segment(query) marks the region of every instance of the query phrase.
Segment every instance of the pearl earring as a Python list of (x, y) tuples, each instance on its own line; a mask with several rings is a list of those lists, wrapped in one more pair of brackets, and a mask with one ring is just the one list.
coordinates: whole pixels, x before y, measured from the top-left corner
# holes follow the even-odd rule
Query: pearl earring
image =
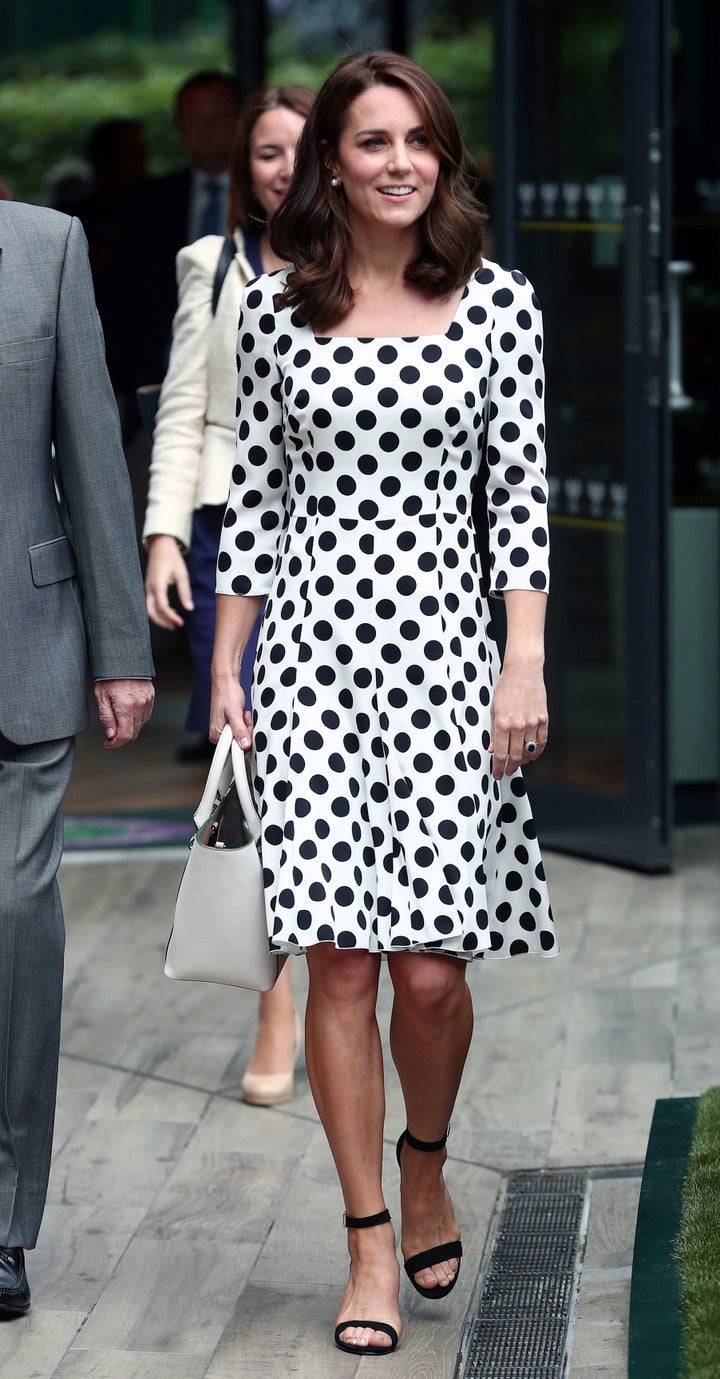
[(330, 178), (330, 186), (337, 189), (341, 184), (341, 180), (338, 176), (334, 176)]

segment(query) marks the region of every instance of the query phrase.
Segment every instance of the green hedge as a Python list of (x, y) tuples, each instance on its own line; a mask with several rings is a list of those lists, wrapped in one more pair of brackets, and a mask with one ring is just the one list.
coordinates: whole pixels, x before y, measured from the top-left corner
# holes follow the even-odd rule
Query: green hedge
[(451, 38), (430, 37), (418, 39), (412, 50), (412, 57), (439, 82), (452, 104), (469, 150), (475, 159), (486, 160), (493, 141), (492, 113), (493, 48), (490, 24), (478, 24), (473, 28)]
[[(452, 103), (470, 152), (477, 158), (486, 158), (492, 142), (491, 124), (493, 49), (490, 23), (481, 23), (453, 32), (450, 22), (444, 30), (437, 22), (418, 34), (410, 55), (440, 83)], [(273, 81), (297, 81), (316, 88), (344, 53), (308, 57), (297, 53), (290, 28), (279, 21), (272, 28), (268, 48), (268, 80)]]
[(36, 54), (17, 65), (0, 67), (0, 180), (10, 185), (16, 200), (38, 201), (47, 170), (68, 158), (83, 158), (88, 135), (93, 125), (107, 118), (129, 116), (143, 121), (152, 156), (150, 170), (154, 175), (170, 170), (183, 162), (182, 148), (172, 125), (173, 94), (184, 79), (200, 67), (211, 66), (231, 70), (231, 54), (220, 34), (190, 31), (173, 41), (145, 42), (110, 34)]

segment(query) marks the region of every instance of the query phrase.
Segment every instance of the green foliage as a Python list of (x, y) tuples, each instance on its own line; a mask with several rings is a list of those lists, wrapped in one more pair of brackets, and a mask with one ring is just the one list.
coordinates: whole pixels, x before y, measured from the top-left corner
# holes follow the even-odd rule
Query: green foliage
[(481, 23), (448, 37), (440, 36), (421, 37), (414, 46), (412, 56), (441, 86), (451, 102), (470, 153), (477, 159), (486, 157), (491, 144), (493, 53), (492, 32), (489, 23)]
[[(455, 15), (438, 14), (426, 23), (413, 46), (411, 56), (439, 82), (451, 101), (470, 152), (477, 158), (486, 155), (491, 142), (491, 107), (493, 50), (490, 23), (469, 24), (458, 29)], [(298, 52), (291, 25), (277, 17), (270, 29), (268, 49), (268, 81), (298, 81), (316, 90), (331, 70), (346, 54), (340, 51), (320, 54)]]
[(38, 201), (47, 170), (69, 158), (83, 158), (88, 135), (93, 125), (107, 118), (130, 116), (143, 122), (152, 156), (150, 170), (155, 175), (183, 164), (182, 149), (172, 124), (173, 95), (183, 80), (199, 68), (213, 65), (231, 71), (232, 63), (228, 45), (219, 33), (189, 30), (174, 38), (160, 41), (140, 40), (109, 33), (35, 53), (0, 68), (0, 179), (10, 186), (17, 200)]
[(603, 169), (614, 170), (623, 141), (622, 119), (624, 107), (623, 74), (622, 68), (625, 25), (621, 14), (610, 5), (606, 14), (594, 9), (590, 12), (578, 7), (563, 27), (559, 44), (559, 71), (562, 75), (558, 98), (559, 121), (557, 154), (574, 177), (592, 179)]
[(683, 1317), (683, 1379), (717, 1379), (720, 1350), (720, 1209), (720, 1086), (708, 1091), (700, 1098), (683, 1191), (683, 1218), (676, 1248)]
[(267, 79), (269, 83), (297, 82), (306, 86), (316, 91), (341, 57), (341, 53), (322, 54), (299, 52), (291, 26), (280, 17), (275, 17), (270, 24), (267, 46)]

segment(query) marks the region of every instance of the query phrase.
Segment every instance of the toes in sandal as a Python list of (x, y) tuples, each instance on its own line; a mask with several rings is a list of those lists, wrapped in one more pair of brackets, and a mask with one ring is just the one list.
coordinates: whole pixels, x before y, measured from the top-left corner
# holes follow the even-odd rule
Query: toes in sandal
[[(397, 1331), (388, 1323), (363, 1319), (350, 1319), (337, 1324), (334, 1334), (335, 1345), (343, 1351), (363, 1356), (380, 1356), (389, 1354), (397, 1348), (399, 1337)], [(342, 1333), (352, 1327), (366, 1328), (386, 1334), (391, 1342), (388, 1346), (359, 1345), (341, 1340)], [(344, 1214), (343, 1222), (346, 1228), (361, 1229), (389, 1223), (391, 1219), (390, 1212), (386, 1209), (378, 1213), (365, 1217), (354, 1217)]]
[[(335, 1329), (334, 1337), (336, 1346), (343, 1351), (364, 1356), (380, 1356), (389, 1354), (397, 1348), (399, 1338), (398, 1334), (392, 1326), (381, 1322), (362, 1320), (348, 1320), (338, 1325)], [(390, 1338), (390, 1345), (384, 1346), (361, 1345), (343, 1341), (340, 1335), (347, 1329), (354, 1326), (367, 1328), (384, 1333)]]
[[(448, 1262), (455, 1259), (460, 1261), (462, 1257), (462, 1245), (460, 1241), (452, 1241), (420, 1252), (404, 1261), (404, 1268), (415, 1290), (424, 1297), (435, 1300), (444, 1298), (453, 1290), (459, 1275), (460, 1265), (449, 1283), (428, 1287), (417, 1282), (414, 1275), (437, 1264)], [(412, 1135), (407, 1129), (401, 1134), (396, 1147), (396, 1155), (398, 1164), (402, 1175), (401, 1153), (403, 1145), (407, 1143), (412, 1149), (422, 1152), (437, 1152), (446, 1146), (449, 1128), (440, 1140), (432, 1142), (421, 1141)]]

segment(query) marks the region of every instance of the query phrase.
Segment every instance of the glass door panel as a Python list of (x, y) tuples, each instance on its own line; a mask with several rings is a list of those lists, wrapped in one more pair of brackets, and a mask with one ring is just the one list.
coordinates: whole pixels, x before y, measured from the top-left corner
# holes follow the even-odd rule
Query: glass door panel
[(553, 747), (535, 773), (544, 780), (615, 795), (627, 790), (625, 701), (627, 680), (625, 581), (627, 482), (623, 441), (623, 215), (625, 200), (622, 123), (624, 22), (621, 5), (601, 2), (581, 8), (557, 0), (551, 5), (524, 5), (521, 83), (525, 136), (519, 138), (517, 198), (517, 261), (540, 286), (549, 344), (548, 419), (553, 588), (548, 627), (548, 667), (553, 716)]
[[(667, 866), (669, 825), (665, 763), (663, 524), (664, 458), (661, 315), (662, 164), (660, 10), (629, 0), (516, 0), (497, 9), (503, 79), (512, 83), (512, 110), (505, 92), (500, 167), (513, 184), (513, 200), (506, 194), (498, 232), (500, 261), (518, 265), (534, 282), (545, 316), (552, 565), (547, 674), (551, 716), (551, 748), (528, 775), (539, 824), (546, 842), (564, 849), (653, 869)], [(627, 52), (645, 57), (626, 70)]]

